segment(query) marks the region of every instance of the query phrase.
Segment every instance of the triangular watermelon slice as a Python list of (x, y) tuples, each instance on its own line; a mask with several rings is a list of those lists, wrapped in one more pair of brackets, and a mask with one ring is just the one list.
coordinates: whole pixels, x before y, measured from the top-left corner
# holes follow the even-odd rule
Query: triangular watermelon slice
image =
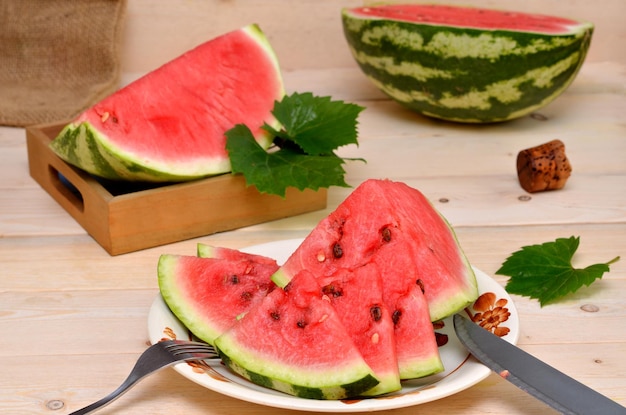
[(276, 260), (262, 255), (253, 254), (241, 251), (236, 249), (211, 245), (204, 243), (197, 243), (197, 257), (235, 260), (247, 260), (259, 263), (277, 266)]
[(258, 26), (251, 25), (223, 35), (200, 45), (140, 78), (89, 108), (64, 128), (51, 145), (53, 151), (66, 161), (96, 176), (116, 180), (162, 182), (189, 180), (230, 171), (230, 162), (225, 146), (225, 132), (239, 124), (247, 124), (261, 146), (267, 148), (274, 138), (261, 127), (266, 123), (277, 128), (278, 123), (271, 113), (275, 102), (284, 96), (284, 88), (277, 59), (267, 39)]
[(213, 344), (215, 339), (233, 324), (237, 319), (275, 287), (270, 277), (279, 267), (275, 262), (260, 262), (247, 259), (234, 258), (230, 259), (208, 258), (165, 254), (160, 256), (158, 264), (158, 281), (161, 295), (172, 312), (194, 335), (208, 343)]
[(380, 382), (372, 389), (363, 394), (367, 396), (375, 396), (395, 391), (401, 389), (400, 377), (396, 349), (395, 330), (391, 315), (383, 300), (383, 283), (380, 274), (375, 266), (366, 265), (352, 270), (341, 270), (329, 276), (320, 277), (318, 281), (322, 287), (322, 293), (327, 296), (352, 339)]
[(313, 399), (340, 399), (356, 396), (374, 387), (379, 382), (350, 337), (332, 305), (321, 293), (321, 287), (312, 275), (306, 271), (302, 271), (283, 289), (275, 289), (253, 307), (227, 331), (215, 340), (215, 345), (224, 363), (241, 376), (258, 384), (296, 396)]
[(438, 346), (433, 326), (429, 318), (428, 305), (419, 285), (412, 285), (405, 294), (387, 300), (387, 304), (393, 304), (392, 320), (394, 324), (394, 334), (397, 344), (397, 360), (401, 379), (411, 379), (424, 377), (444, 371), (443, 363), (438, 352)]

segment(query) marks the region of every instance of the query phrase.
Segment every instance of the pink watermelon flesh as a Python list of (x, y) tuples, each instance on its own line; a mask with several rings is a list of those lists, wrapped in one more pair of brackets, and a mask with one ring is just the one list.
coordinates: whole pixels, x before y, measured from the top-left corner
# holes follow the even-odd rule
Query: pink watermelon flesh
[(396, 5), (386, 5), (374, 7), (364, 7), (351, 9), (350, 13), (357, 16), (374, 17), (408, 22), (469, 28), (495, 30), (499, 29), (517, 31), (525, 31), (554, 34), (569, 33), (574, 26), (579, 26), (579, 22), (566, 18), (536, 14), (467, 7), (438, 5), (398, 4)]
[(225, 144), (225, 132), (240, 123), (246, 124), (264, 148), (271, 144), (271, 138), (261, 127), (265, 121), (271, 125), (276, 122), (270, 113), (275, 101), (282, 98), (284, 91), (277, 63), (255, 37), (258, 27), (250, 26), (226, 34), (202, 44), (137, 80), (88, 109), (75, 120), (75, 124), (87, 122), (110, 142), (112, 147), (143, 160), (182, 164), (189, 163), (215, 164), (228, 160)]
[(367, 363), (371, 367), (380, 383), (375, 387), (363, 394), (373, 396), (395, 391), (401, 388), (396, 349), (396, 342), (391, 314), (383, 301), (382, 294), (383, 290), (381, 276), (376, 267), (368, 265), (354, 269), (354, 271), (342, 270), (332, 275), (319, 278), (318, 281), (322, 287), (322, 293), (328, 297), (343, 324)]
[[(283, 286), (300, 270), (307, 269), (317, 275), (331, 275), (341, 269), (352, 269), (376, 260), (383, 276), (385, 290), (399, 284), (399, 293), (415, 284), (417, 279), (421, 280), (428, 306), (431, 321), (437, 321), (461, 310), (477, 298), (478, 292), (475, 276), (460, 247), (453, 231), (447, 222), (433, 207), (421, 192), (401, 182), (371, 179), (364, 182), (358, 187), (327, 217), (318, 224), (272, 278), (279, 286)], [(408, 276), (400, 281), (391, 280), (386, 275), (404, 275)]]
[(194, 335), (210, 344), (256, 303), (266, 296), (275, 286), (270, 277), (279, 267), (274, 263), (262, 263), (244, 259), (231, 259), (201, 258), (193, 256), (161, 255), (158, 265), (158, 278), (160, 290), (166, 303), (173, 313)]
[(321, 399), (337, 399), (357, 395), (373, 387), (377, 382), (328, 299), (322, 296), (320, 286), (314, 277), (306, 271), (301, 271), (285, 289), (275, 289), (214, 342), (225, 364), (244, 377), (265, 386), (302, 397)]

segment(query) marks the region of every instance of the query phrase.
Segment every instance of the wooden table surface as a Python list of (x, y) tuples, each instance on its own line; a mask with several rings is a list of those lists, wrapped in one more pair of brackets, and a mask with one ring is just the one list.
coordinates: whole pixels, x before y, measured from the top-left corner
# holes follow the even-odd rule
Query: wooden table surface
[[(288, 91), (309, 91), (355, 102), (366, 107), (360, 118), (360, 145), (343, 148), (340, 155), (365, 158), (367, 163), (349, 162), (346, 179), (354, 187), (367, 178), (387, 178), (402, 181), (421, 190), (450, 221), (471, 263), (504, 285), (507, 278), (493, 274), (507, 257), (522, 246), (550, 241), (560, 237), (580, 236), (580, 247), (573, 260), (577, 268), (623, 256), (602, 279), (557, 303), (541, 308), (536, 301), (512, 295), (521, 320), (519, 347), (626, 406), (626, 63), (591, 60), (585, 64), (574, 84), (560, 98), (536, 114), (509, 123), (485, 126), (455, 125), (427, 119), (402, 108), (375, 90), (355, 67), (291, 70), (284, 72)], [(149, 306), (157, 295), (156, 264), (161, 253), (193, 254), (197, 241), (234, 248), (304, 236), (349, 193), (349, 189), (331, 188), (325, 210), (118, 256), (109, 256), (58, 204), (29, 177), (24, 129), (0, 126), (0, 414), (67, 414), (100, 398), (118, 386), (148, 343), (147, 320)], [(101, 414), (290, 414), (296, 412), (262, 406), (227, 397), (190, 382), (170, 368), (146, 379), (120, 400), (102, 410)], [(385, 411), (390, 414), (545, 414), (556, 413), (493, 373), (474, 386), (449, 397), (414, 407)], [(518, 185), (515, 162), (518, 151), (555, 139), (563, 140), (574, 170), (564, 190), (529, 194)]]

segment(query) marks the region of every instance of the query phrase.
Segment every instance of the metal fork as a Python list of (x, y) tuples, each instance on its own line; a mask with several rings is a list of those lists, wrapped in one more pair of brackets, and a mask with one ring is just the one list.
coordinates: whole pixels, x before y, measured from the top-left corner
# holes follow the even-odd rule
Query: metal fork
[(219, 360), (218, 354), (213, 347), (205, 343), (188, 341), (172, 340), (166, 340), (157, 343), (149, 347), (139, 358), (126, 380), (114, 391), (110, 394), (96, 402), (80, 410), (73, 412), (68, 415), (84, 415), (89, 414), (107, 405), (118, 398), (146, 376), (158, 370), (183, 361), (198, 360)]

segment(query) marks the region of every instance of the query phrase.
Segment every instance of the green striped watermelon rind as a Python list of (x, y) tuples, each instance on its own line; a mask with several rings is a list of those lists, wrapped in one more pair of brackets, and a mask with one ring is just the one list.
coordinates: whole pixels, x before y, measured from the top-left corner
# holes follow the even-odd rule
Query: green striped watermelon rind
[[(247, 356), (239, 345), (230, 345), (223, 335), (219, 345), (216, 349), (223, 363), (236, 373), (255, 384), (306, 399), (322, 399), (326, 400), (339, 399), (356, 396), (376, 385), (378, 381), (371, 373), (370, 369), (366, 366), (362, 367), (361, 377), (356, 380), (350, 379), (341, 379), (343, 371), (339, 368), (327, 374), (312, 373), (309, 379), (322, 380), (324, 384), (300, 384), (302, 373), (295, 373), (293, 368), (287, 367), (281, 368), (272, 363), (271, 375), (266, 374), (270, 363), (265, 361), (259, 361), (256, 355)], [(237, 362), (228, 356), (232, 353), (237, 356)], [(292, 380), (285, 380), (291, 376)], [(232, 347), (233, 353), (228, 347)], [(242, 358), (245, 363), (241, 364)], [(354, 374), (354, 370), (349, 373)]]
[(343, 9), (342, 16), (344, 34), (354, 58), (367, 77), (387, 95), (404, 105), (427, 116), (452, 121), (471, 123), (501, 122), (521, 117), (550, 103), (571, 84), (583, 63), (589, 47), (594, 27), (591, 23), (582, 22), (565, 34), (546, 34), (508, 30), (479, 29), (353, 16), (348, 9)]
[[(107, 179), (143, 182), (181, 182), (222, 173), (230, 171), (230, 164), (228, 159), (205, 159), (192, 164), (188, 161), (179, 164), (141, 160), (134, 155), (114, 146), (109, 140), (88, 122), (67, 124), (60, 133), (50, 145), (55, 152), (67, 162), (93, 175)], [(206, 168), (211, 165), (211, 169)]]

